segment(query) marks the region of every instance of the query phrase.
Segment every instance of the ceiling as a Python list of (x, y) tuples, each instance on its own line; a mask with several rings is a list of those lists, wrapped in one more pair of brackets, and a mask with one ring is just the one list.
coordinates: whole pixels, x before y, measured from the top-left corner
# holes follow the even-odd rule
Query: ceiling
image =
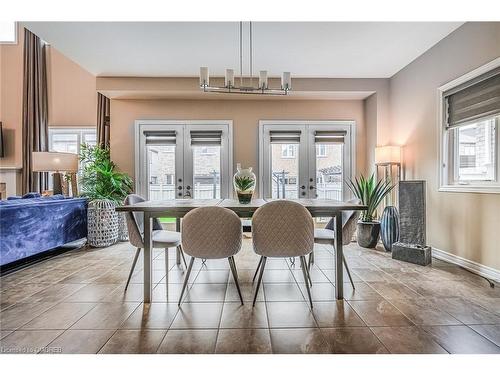
[[(65, 55), (96, 76), (186, 77), (199, 75), (199, 66), (209, 66), (210, 74), (222, 76), (226, 68), (233, 68), (239, 73), (239, 22), (27, 22), (22, 24), (48, 42)], [(267, 70), (270, 76), (280, 76), (283, 71), (290, 71), (294, 77), (375, 78), (389, 78), (462, 24), (457, 22), (410, 22), (406, 23), (368, 22), (254, 22), (253, 27), (253, 71)], [(249, 43), (248, 24), (245, 24), (243, 41), (244, 73), (248, 72)]]

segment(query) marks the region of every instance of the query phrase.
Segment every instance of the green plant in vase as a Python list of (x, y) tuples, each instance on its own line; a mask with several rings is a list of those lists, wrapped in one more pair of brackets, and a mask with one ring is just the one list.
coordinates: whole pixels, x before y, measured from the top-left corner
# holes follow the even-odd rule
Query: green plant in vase
[(376, 246), (380, 233), (380, 222), (376, 220), (376, 210), (382, 201), (391, 191), (395, 185), (390, 181), (376, 180), (373, 173), (368, 179), (362, 175), (353, 181), (351, 180), (346, 181), (349, 188), (367, 209), (362, 212), (357, 228), (358, 232), (357, 238), (359, 245), (363, 247), (372, 248)]
[(240, 164), (237, 164), (237, 173), (234, 175), (233, 182), (238, 198), (239, 202), (242, 204), (246, 204), (250, 203), (255, 189), (255, 185), (256, 179), (255, 175), (252, 171), (252, 168), (242, 169)]

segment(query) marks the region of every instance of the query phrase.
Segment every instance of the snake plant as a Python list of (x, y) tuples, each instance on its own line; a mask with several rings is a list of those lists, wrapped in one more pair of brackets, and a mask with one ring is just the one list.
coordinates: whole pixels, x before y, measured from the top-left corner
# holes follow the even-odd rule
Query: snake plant
[(396, 186), (390, 181), (384, 181), (382, 180), (376, 181), (373, 173), (369, 178), (366, 178), (362, 175), (353, 181), (348, 179), (347, 184), (349, 188), (353, 193), (361, 202), (362, 205), (368, 206), (366, 210), (361, 213), (361, 222), (373, 222), (376, 217), (376, 210), (382, 201), (391, 191)]
[(236, 176), (234, 180), (235, 185), (238, 190), (243, 192), (246, 191), (254, 186), (255, 182), (255, 181), (252, 177), (246, 176)]

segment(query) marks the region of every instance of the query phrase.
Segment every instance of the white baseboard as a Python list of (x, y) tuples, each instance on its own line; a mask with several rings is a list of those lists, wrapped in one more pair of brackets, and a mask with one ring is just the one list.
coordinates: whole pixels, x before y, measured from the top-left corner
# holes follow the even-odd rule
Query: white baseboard
[(479, 275), (495, 281), (500, 282), (500, 270), (495, 269), (481, 264), (461, 257), (439, 249), (432, 247), (432, 256), (436, 258), (462, 267), (475, 273)]

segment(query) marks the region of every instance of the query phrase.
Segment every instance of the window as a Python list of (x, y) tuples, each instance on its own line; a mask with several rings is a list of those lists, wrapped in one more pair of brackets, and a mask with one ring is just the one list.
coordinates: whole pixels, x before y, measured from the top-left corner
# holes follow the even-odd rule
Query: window
[[(90, 145), (96, 145), (96, 128), (71, 128), (49, 127), (49, 151), (60, 152), (65, 152), (79, 154), (80, 150), (80, 146), (82, 143), (86, 143)], [(52, 176), (49, 174), (49, 188), (52, 188)], [(81, 164), (78, 169), (81, 170)]]
[(297, 147), (295, 144), (284, 144), (286, 145), (282, 145), (282, 157), (285, 158), (294, 158), (296, 157), (296, 153)]
[(17, 42), (17, 26), (16, 22), (8, 21), (0, 21), (0, 44), (16, 44)]
[(319, 157), (327, 157), (327, 145), (325, 144), (317, 144), (316, 147), (316, 156)]
[(500, 58), (493, 62), (497, 66), (488, 65), (466, 75), (466, 78), (460, 78), (444, 86), (439, 89), (440, 108), (442, 113), (440, 122), (441, 134), (440, 171), (440, 191), (483, 192), (500, 193), (500, 159), (499, 150), (500, 138), (499, 134), (500, 114)]

